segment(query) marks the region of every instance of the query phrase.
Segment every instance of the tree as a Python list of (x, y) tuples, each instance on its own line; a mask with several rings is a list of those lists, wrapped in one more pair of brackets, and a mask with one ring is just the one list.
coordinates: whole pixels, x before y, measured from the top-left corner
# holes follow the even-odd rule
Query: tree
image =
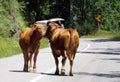
[(100, 25), (101, 29), (104, 30), (110, 31), (113, 30), (118, 30), (120, 26), (120, 19), (119, 21), (120, 15), (119, 16), (120, 10), (120, 4), (119, 0), (97, 0), (99, 1), (93, 0), (59, 0), (17, 0), (21, 3), (22, 2), (24, 2), (25, 6), (24, 11), (24, 16), (30, 25), (30, 23), (33, 23), (38, 20), (41, 20), (53, 18), (60, 17), (65, 19), (65, 26), (70, 26), (78, 30), (80, 34), (89, 34), (95, 32), (96, 32), (97, 24), (95, 19), (96, 15), (100, 15), (102, 17), (102, 21)]

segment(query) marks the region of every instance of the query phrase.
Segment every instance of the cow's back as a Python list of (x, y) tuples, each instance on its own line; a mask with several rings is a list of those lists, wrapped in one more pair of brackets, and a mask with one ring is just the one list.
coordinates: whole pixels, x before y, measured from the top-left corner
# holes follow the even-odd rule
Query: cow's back
[(69, 48), (70, 36), (70, 34), (68, 30), (66, 29), (56, 29), (52, 36), (51, 42), (53, 47), (54, 47), (59, 50), (65, 50)]
[(62, 50), (60, 49), (65, 50), (72, 50), (77, 48), (79, 44), (79, 36), (76, 30), (74, 30), (70, 28), (71, 29), (58, 29), (53, 33), (54, 35), (52, 37), (52, 45), (58, 49), (59, 49)]

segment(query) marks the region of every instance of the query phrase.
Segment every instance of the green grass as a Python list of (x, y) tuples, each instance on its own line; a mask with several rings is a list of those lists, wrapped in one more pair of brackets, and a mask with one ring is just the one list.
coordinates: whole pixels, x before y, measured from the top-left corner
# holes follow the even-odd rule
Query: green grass
[(4, 38), (0, 37), (0, 58), (3, 57), (11, 56), (12, 55), (16, 54), (20, 52), (20, 49), (18, 44), (18, 40), (14, 38)]
[(40, 46), (40, 49), (48, 47), (48, 45), (49, 41), (45, 38), (42, 38)]
[[(19, 41), (18, 43), (19, 40), (15, 38), (4, 38), (0, 37), (0, 58), (11, 56), (19, 53), (23, 53), (22, 52), (19, 46)], [(41, 44), (40, 48), (43, 48), (48, 47), (48, 40), (44, 38), (41, 40)]]
[(82, 38), (108, 38), (113, 39), (120, 40), (120, 32), (112, 32), (104, 31), (100, 31), (99, 35), (98, 33), (96, 33), (88, 35), (82, 36)]
[(118, 33), (114, 33), (112, 39), (119, 40), (120, 40), (120, 32)]

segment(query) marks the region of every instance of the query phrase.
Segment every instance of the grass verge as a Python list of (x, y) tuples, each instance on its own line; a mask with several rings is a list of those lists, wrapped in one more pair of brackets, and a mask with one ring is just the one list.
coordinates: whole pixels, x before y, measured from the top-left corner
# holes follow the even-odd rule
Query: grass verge
[(120, 40), (120, 32), (112, 32), (104, 31), (100, 31), (99, 35), (98, 33), (87, 35), (81, 37), (83, 38), (108, 38), (118, 40)]
[[(15, 38), (4, 38), (0, 37), (0, 58), (11, 56), (19, 53), (22, 53), (20, 48), (19, 45), (19, 40)], [(41, 44), (40, 48), (43, 48), (48, 47), (48, 40), (44, 38), (41, 40)]]

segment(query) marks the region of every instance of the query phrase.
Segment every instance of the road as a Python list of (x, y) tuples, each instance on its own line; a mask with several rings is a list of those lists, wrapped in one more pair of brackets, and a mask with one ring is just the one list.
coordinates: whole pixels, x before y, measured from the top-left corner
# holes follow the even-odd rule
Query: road
[[(50, 48), (47, 48), (41, 49), (38, 57), (37, 66), (37, 71), (36, 73), (30, 72), (24, 72), (22, 71), (23, 67), (23, 58), (22, 54), (19, 54), (11, 57), (3, 58), (0, 59), (0, 82), (120, 82), (120, 41), (118, 41), (107, 39), (96, 39), (92, 38), (94, 39), (81, 39), (80, 41), (80, 45), (77, 52), (75, 59), (73, 68), (73, 72), (74, 76), (73, 77), (69, 76), (69, 62), (67, 59), (66, 66), (66, 75), (64, 76), (58, 76), (54, 75), (55, 67), (55, 65), (53, 57)], [(58, 59), (61, 60), (61, 59), (62, 58)], [(60, 62), (61, 64), (61, 61)]]

